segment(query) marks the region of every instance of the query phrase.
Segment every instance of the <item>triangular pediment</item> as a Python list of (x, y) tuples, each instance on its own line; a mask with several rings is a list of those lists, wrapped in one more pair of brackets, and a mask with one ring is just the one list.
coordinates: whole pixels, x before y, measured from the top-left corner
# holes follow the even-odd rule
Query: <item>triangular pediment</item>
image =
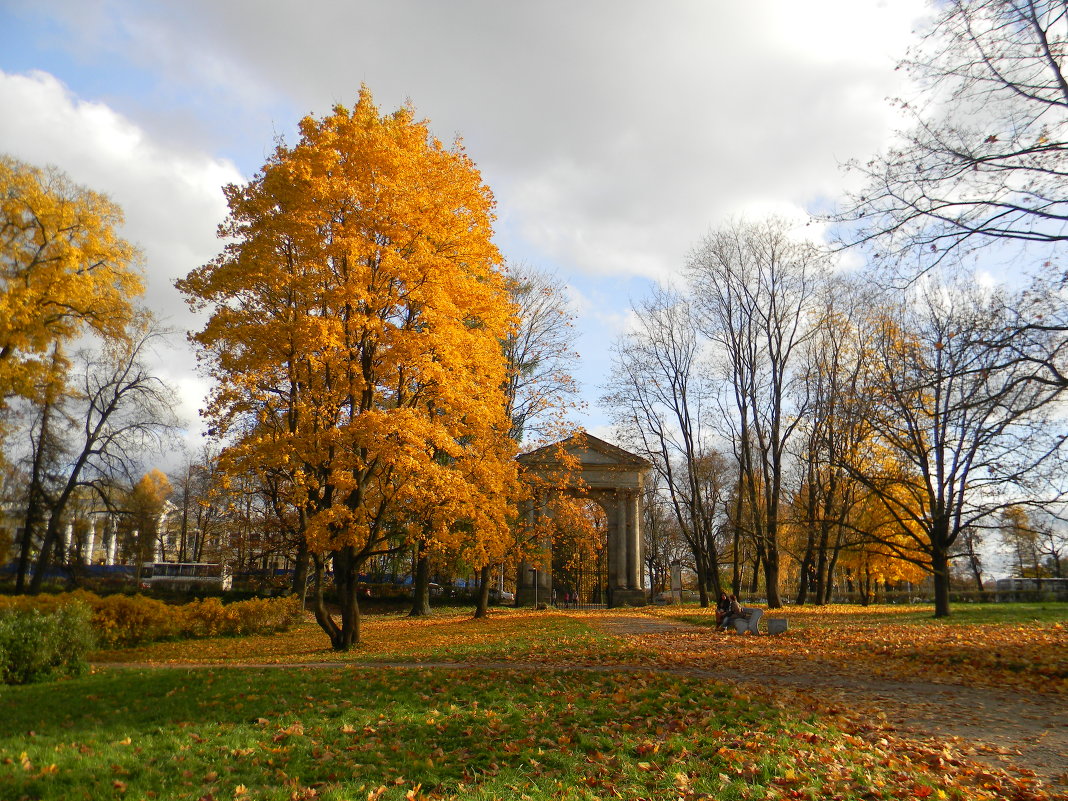
[(571, 437), (519, 456), (518, 462), (530, 466), (556, 463), (559, 459), (561, 449), (578, 460), (583, 467), (605, 466), (647, 470), (653, 465), (645, 459), (608, 442), (585, 432), (579, 432)]

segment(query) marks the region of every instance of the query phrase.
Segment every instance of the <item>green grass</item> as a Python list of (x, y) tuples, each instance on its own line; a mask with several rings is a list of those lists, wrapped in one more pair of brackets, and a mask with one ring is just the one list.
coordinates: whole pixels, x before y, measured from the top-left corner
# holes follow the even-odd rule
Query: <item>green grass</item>
[[(960, 603), (951, 605), (951, 614), (949, 618), (940, 618), (937, 622), (949, 625), (958, 624), (1021, 624), (1038, 623), (1047, 624), (1068, 622), (1068, 602), (1049, 601), (1037, 603)], [(932, 622), (933, 607), (930, 612), (921, 616), (920, 622)]]
[(803, 798), (894, 798), (909, 788), (935, 784), (928, 775), (887, 768), (888, 753), (824, 726), (808, 713), (793, 712), (734, 695), (727, 687), (705, 680), (633, 672), (428, 670), (357, 666), (334, 669), (109, 670), (55, 684), (0, 689), (0, 799), (266, 799), (363, 799), (383, 788), (381, 798), (604, 798), (618, 793), (624, 798), (760, 798), (770, 787)]

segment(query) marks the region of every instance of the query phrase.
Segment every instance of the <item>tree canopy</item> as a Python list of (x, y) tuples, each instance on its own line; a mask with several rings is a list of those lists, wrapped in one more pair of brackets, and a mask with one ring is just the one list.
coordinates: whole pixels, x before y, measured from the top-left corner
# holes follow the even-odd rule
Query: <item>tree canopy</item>
[(493, 197), (460, 145), (444, 146), (408, 106), (381, 117), (366, 87), (352, 110), (338, 105), (325, 119), (304, 118), (296, 146), (280, 145), (252, 182), (225, 189), (231, 213), (219, 234), (230, 241), (220, 256), (177, 283), (194, 308), (208, 308), (212, 316), (194, 337), (217, 384), (205, 413), (219, 434), (229, 438), (224, 462), (233, 473), (274, 471), (285, 476), (287, 500), (301, 514), (303, 534), (313, 552), (330, 554), (343, 609), (340, 627), (320, 608), (319, 619), (337, 649), (358, 641), (357, 570), (364, 560), (408, 536), (451, 538), (460, 527), (478, 534), (470, 549), (476, 559), (490, 558), (495, 539), (503, 539), (516, 492), (516, 471), (505, 403), (506, 367), (501, 345), (513, 327), (513, 313), (492, 235)]

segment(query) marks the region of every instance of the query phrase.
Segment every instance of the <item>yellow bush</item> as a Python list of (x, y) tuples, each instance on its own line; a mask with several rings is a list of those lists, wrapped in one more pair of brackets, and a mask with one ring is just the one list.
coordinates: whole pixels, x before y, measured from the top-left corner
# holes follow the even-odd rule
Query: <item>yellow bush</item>
[(166, 639), (207, 637), (225, 635), (264, 633), (285, 630), (299, 620), (301, 613), (300, 600), (294, 596), (274, 599), (254, 599), (225, 605), (217, 598), (207, 598), (179, 606), (173, 606), (140, 595), (132, 596), (116, 595), (101, 597), (89, 592), (79, 591), (55, 595), (21, 596), (0, 596), (0, 608), (33, 609), (48, 612), (77, 600), (92, 610), (92, 627), (101, 646), (119, 647)]

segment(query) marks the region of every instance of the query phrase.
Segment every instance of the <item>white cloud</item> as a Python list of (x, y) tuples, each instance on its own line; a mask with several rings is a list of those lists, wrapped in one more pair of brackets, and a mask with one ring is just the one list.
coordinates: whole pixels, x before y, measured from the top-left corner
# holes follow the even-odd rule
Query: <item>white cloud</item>
[[(384, 108), (411, 98), (443, 139), (461, 131), (520, 236), (515, 248), (539, 251), (562, 266), (596, 275), (639, 275), (662, 278), (677, 268), (688, 247), (709, 227), (756, 206), (805, 208), (818, 198), (835, 197), (844, 185), (840, 162), (870, 154), (887, 144), (893, 118), (884, 98), (899, 91), (903, 76), (891, 69), (929, 9), (923, 1), (778, 0), (746, 5), (677, 0), (654, 4), (631, 0), (595, 0), (580, 4), (552, 0), (531, 5), (465, 0), (442, 4), (400, 0), (388, 4), (309, 2), (295, 15), (289, 2), (263, 0), (252, 15), (242, 5), (193, 0), (181, 6), (106, 2), (107, 24), (87, 19), (65, 2), (52, 1), (60, 17), (81, 22), (69, 32), (100, 51), (118, 53), (186, 91), (231, 97), (235, 106), (252, 108), (275, 102), (322, 114), (333, 102), (351, 102), (361, 81), (369, 84)], [(278, 120), (283, 132), (293, 130), (296, 120)], [(260, 150), (273, 132), (263, 131)]]
[[(239, 179), (234, 162), (251, 171), (262, 162), (277, 132), (292, 138), (299, 113), (325, 113), (334, 102), (352, 103), (361, 82), (369, 85), (384, 111), (410, 98), (443, 140), (459, 133), (498, 199), (501, 218), (498, 240), (504, 252), (579, 279), (587, 301), (579, 312), (590, 317), (587, 385), (602, 380), (605, 322), (592, 315), (622, 315), (633, 276), (670, 282), (701, 235), (733, 218), (769, 211), (791, 214), (833, 201), (851, 181), (839, 165), (886, 148), (897, 120), (885, 98), (903, 92), (904, 75), (892, 68), (929, 12), (926, 0), (770, 0), (749, 4), (682, 0), (604, 0), (503, 3), (498, 0), (304, 2), (298, 14), (286, 0), (260, 0), (254, 5), (197, 0), (177, 4), (146, 0), (37, 0), (24, 6), (51, 25), (49, 44), (109, 88), (108, 105), (82, 102), (47, 75), (0, 76), (0, 148), (26, 160), (55, 162), (85, 183), (108, 190), (128, 211), (130, 236), (142, 243), (149, 258), (152, 302), (165, 309), (179, 304), (168, 283), (215, 253), (214, 226), (223, 213), (219, 184)], [(29, 122), (12, 119), (11, 109), (30, 109)]]
[[(73, 180), (110, 196), (126, 213), (123, 235), (142, 249), (147, 283), (145, 304), (171, 325), (186, 329), (194, 321), (171, 282), (213, 257), (219, 249), (214, 230), (227, 213), (220, 187), (243, 179), (231, 162), (201, 153), (176, 151), (159, 145), (136, 124), (102, 103), (81, 101), (53, 75), (38, 71), (23, 75), (0, 73), (0, 150), (31, 164), (53, 164), (70, 175)], [(182, 385), (183, 413), (195, 423), (195, 412), (203, 398), (190, 396), (203, 388), (192, 379), (193, 358), (180, 338), (167, 358), (169, 374)]]

